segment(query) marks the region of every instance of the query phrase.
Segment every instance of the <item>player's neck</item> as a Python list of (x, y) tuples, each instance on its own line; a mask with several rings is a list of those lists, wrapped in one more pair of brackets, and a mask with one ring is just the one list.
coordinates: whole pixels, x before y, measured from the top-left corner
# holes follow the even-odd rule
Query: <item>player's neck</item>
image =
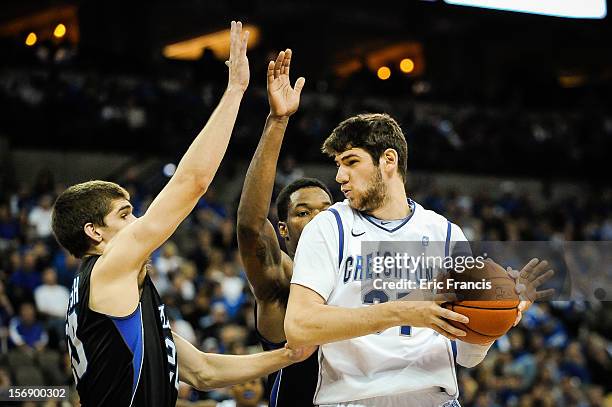
[(393, 182), (387, 185), (387, 196), (382, 205), (368, 214), (382, 220), (394, 220), (406, 218), (411, 212), (411, 207), (408, 202), (404, 184), (401, 182)]

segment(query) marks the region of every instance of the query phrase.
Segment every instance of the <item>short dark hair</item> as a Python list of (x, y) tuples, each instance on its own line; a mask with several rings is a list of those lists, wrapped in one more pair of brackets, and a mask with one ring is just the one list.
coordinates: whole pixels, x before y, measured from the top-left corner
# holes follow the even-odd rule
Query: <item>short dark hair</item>
[(391, 148), (398, 152), (398, 171), (403, 180), (406, 181), (407, 165), (407, 145), (405, 137), (399, 125), (393, 118), (386, 114), (371, 113), (354, 116), (343, 121), (333, 130), (331, 134), (323, 143), (322, 152), (332, 157), (352, 148), (361, 148), (368, 152), (377, 167), (380, 158), (386, 149)]
[(61, 193), (55, 202), (52, 215), (52, 228), (57, 241), (74, 256), (78, 258), (83, 257), (90, 247), (91, 239), (84, 233), (84, 225), (90, 222), (96, 225), (105, 226), (104, 219), (112, 210), (112, 202), (117, 199), (130, 199), (127, 191), (117, 184), (105, 181), (95, 180), (71, 186)]
[(327, 193), (333, 203), (332, 194), (327, 186), (319, 180), (314, 178), (300, 178), (290, 183), (281, 190), (276, 200), (277, 211), (279, 220), (284, 222), (287, 220), (289, 207), (290, 197), (293, 193), (303, 188), (316, 187), (321, 189)]

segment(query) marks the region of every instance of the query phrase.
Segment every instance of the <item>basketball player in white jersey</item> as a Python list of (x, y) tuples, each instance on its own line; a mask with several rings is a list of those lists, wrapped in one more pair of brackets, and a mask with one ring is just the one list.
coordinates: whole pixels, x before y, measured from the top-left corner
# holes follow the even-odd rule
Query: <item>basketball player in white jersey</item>
[(366, 259), (361, 259), (361, 242), (366, 241), (420, 241), (443, 242), (440, 256), (451, 254), (457, 241), (467, 241), (460, 228), (436, 213), (407, 198), (404, 185), (406, 179), (407, 145), (399, 125), (386, 114), (365, 114), (347, 119), (337, 127), (323, 144), (323, 151), (334, 158), (338, 167), (336, 179), (347, 199), (316, 216), (304, 229), (296, 253), (288, 305), (285, 320), (285, 333), (290, 346), (319, 345), (319, 379), (314, 401), (316, 405), (350, 406), (458, 406), (458, 387), (454, 364), (456, 357), (458, 363), (470, 367), (482, 361), (490, 346), (471, 345), (459, 340), (466, 333), (449, 324), (445, 319), (467, 323), (469, 318), (440, 307), (441, 301), (397, 301), (368, 305), (363, 303), (361, 288), (362, 273), (366, 273)]

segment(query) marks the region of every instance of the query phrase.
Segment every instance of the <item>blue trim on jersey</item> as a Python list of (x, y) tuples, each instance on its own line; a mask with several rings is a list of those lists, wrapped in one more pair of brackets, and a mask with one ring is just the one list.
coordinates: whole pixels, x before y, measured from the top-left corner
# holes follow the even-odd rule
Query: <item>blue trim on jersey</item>
[(448, 226), (447, 227), (447, 232), (445, 244), (445, 257), (447, 257), (449, 256), (450, 244), (452, 227), (450, 226), (452, 225), (450, 221), (447, 221)]
[(457, 356), (457, 346), (456, 341), (452, 340), (451, 339), (451, 344), (452, 352), (455, 364), (456, 364)]
[(133, 358), (132, 362), (133, 368), (133, 376), (132, 399), (134, 397), (141, 372), (144, 352), (143, 329), (141, 308), (140, 303), (135, 311), (130, 315), (125, 317), (111, 317), (111, 319), (114, 323), (122, 337), (125, 343), (133, 354)]
[(329, 209), (334, 215), (338, 226), (339, 234), (339, 266), (338, 264), (339, 268), (341, 264), (343, 259), (344, 235), (343, 226), (340, 215), (337, 210), (333, 208), (329, 208)]
[(262, 346), (269, 348), (263, 350), (274, 350), (284, 348), (286, 341), (275, 343), (277, 342), (274, 342), (270, 341), (263, 336), (255, 326), (255, 331), (257, 338), (262, 344)]
[(408, 202), (410, 206), (412, 211), (410, 215), (407, 217), (405, 219), (401, 224), (392, 229), (388, 229), (383, 226), (378, 224), (371, 219), (372, 218), (371, 216), (364, 213), (362, 214), (364, 218), (365, 219), (372, 224), (377, 227), (390, 233), (392, 233), (398, 230), (404, 226), (411, 220), (414, 215), (416, 208), (415, 202), (409, 199), (408, 198)]
[(272, 407), (277, 407), (279, 388), (280, 390), (280, 383), (283, 370), (281, 368), (275, 378), (275, 381), (272, 388), (269, 406)]
[(285, 347), (286, 341), (278, 342), (274, 342), (270, 341), (263, 336), (259, 330), (257, 326), (257, 319), (258, 321), (257, 312), (257, 306), (254, 307), (255, 327), (255, 334), (258, 340), (262, 343), (262, 347), (263, 347), (265, 351), (272, 350), (280, 349)]

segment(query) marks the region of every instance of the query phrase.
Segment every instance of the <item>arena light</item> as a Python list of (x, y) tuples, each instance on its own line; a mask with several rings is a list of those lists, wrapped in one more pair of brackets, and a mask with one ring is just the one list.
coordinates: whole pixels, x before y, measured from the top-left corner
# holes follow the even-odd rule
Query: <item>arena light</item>
[(408, 74), (413, 72), (415, 67), (414, 62), (413, 60), (409, 58), (405, 58), (400, 61), (400, 70), (403, 72)]
[(65, 25), (60, 23), (55, 28), (53, 33), (54, 37), (59, 38), (63, 38), (66, 33), (66, 27)]
[(538, 1), (528, 0), (443, 0), (448, 4), (486, 8), (544, 15), (573, 18), (584, 18), (601, 19), (607, 16), (607, 11), (606, 0), (542, 0)]
[(382, 80), (386, 80), (390, 78), (391, 74), (391, 72), (390, 68), (386, 66), (382, 66), (377, 70), (377, 74), (378, 78)]
[(163, 168), (163, 174), (167, 177), (172, 177), (174, 174), (176, 170), (176, 165), (173, 163), (167, 163)]
[(36, 44), (37, 40), (37, 36), (34, 32), (30, 32), (26, 38), (25, 43), (28, 46), (32, 46)]
[[(225, 59), (229, 57), (230, 33), (229, 29), (214, 32), (164, 46), (162, 53), (164, 57), (172, 59), (187, 60), (197, 60), (202, 56), (204, 49), (208, 48), (212, 50), (218, 58)], [(245, 24), (242, 29), (250, 32), (248, 48), (250, 49), (258, 43), (260, 35), (260, 29), (256, 26), (249, 24)]]

